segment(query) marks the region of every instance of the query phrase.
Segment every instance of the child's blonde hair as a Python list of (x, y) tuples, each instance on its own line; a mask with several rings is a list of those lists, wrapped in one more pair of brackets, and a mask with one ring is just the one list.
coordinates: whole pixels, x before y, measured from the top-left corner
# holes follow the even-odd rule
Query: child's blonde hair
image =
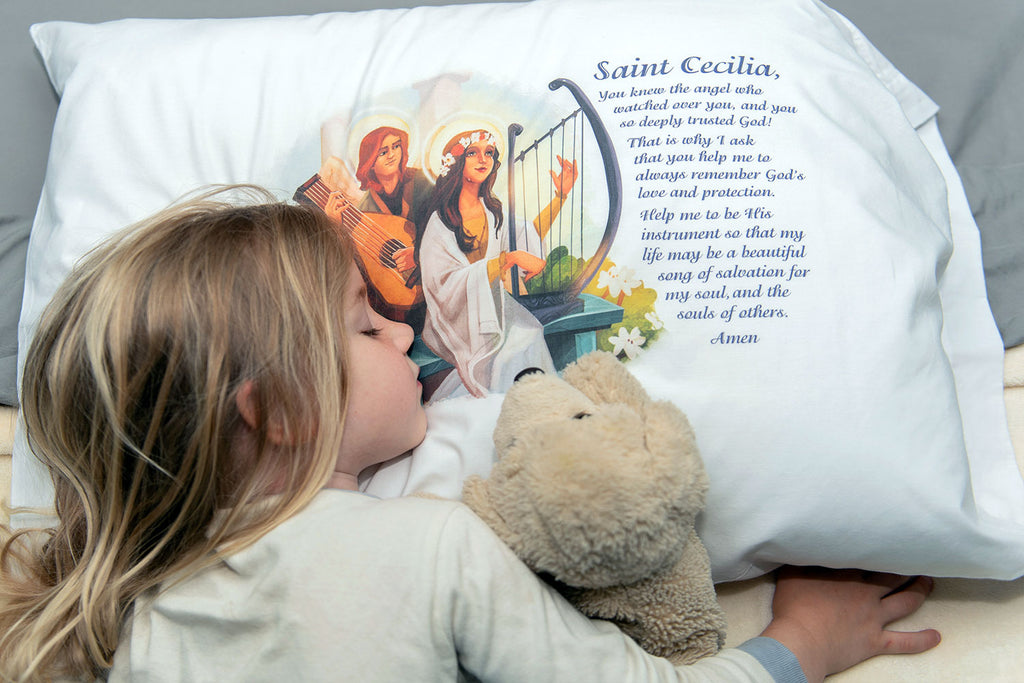
[[(327, 481), (337, 457), (347, 396), (342, 306), (346, 282), (354, 266), (351, 247), (320, 211), (278, 203), (239, 206), (213, 194), (163, 212), (99, 247), (76, 267), (45, 312), (25, 360), (21, 406), (31, 450), (51, 469), (59, 524), (49, 531), (9, 533), (0, 553), (0, 680), (34, 680), (57, 673), (98, 675), (108, 666), (134, 599), (161, 583), (179, 579), (252, 542), (304, 506)], [(248, 383), (259, 424), (243, 462), (232, 455), (243, 420), (235, 401), (238, 390)]]

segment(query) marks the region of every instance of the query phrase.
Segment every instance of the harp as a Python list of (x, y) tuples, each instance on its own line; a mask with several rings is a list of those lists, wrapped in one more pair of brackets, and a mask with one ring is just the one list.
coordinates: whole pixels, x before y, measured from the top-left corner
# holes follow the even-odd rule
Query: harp
[[(517, 152), (517, 142), (524, 129), (516, 122), (508, 127), (508, 178), (509, 250), (523, 249), (547, 257), (545, 271), (525, 284), (525, 289), (512, 286), (512, 294), (544, 325), (585, 308), (581, 293), (601, 268), (616, 234), (621, 211), (622, 192), (620, 172), (610, 137), (592, 104), (577, 84), (567, 79), (557, 79), (549, 83), (549, 89), (555, 91), (565, 87), (579, 106), (548, 131)], [(596, 145), (603, 167), (603, 182), (607, 189), (608, 206), (603, 225), (589, 213), (585, 204), (588, 163), (583, 163)], [(577, 183), (557, 212), (547, 210), (556, 199), (556, 192), (549, 178), (544, 177), (546, 170), (555, 167), (557, 157), (579, 160)], [(531, 220), (534, 215), (551, 225), (543, 241), (536, 231), (524, 230), (527, 244), (517, 244), (517, 220)], [(512, 268), (512, 282), (519, 282), (517, 268)]]

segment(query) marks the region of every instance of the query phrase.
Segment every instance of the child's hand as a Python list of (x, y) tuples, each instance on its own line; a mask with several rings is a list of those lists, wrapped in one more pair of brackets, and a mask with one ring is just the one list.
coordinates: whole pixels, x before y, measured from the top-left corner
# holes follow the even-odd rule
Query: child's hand
[(940, 642), (940, 634), (932, 629), (915, 632), (886, 631), (886, 625), (916, 612), (932, 589), (933, 581), (926, 577), (910, 578), (896, 575), (850, 570), (784, 567), (779, 572), (773, 602), (773, 619), (763, 634), (784, 644), (796, 655), (809, 681), (821, 681), (827, 675), (841, 671), (879, 654), (914, 654), (930, 649)]

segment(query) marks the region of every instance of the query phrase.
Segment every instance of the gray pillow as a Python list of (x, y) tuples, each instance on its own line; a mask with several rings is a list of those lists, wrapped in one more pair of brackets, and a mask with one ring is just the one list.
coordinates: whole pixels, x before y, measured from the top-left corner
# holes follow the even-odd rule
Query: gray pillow
[(994, 318), (1007, 348), (1024, 343), (1024, 131), (1018, 122), (1024, 109), (1024, 55), (1020, 47), (1024, 29), (1024, 1), (991, 0), (825, 0), (829, 5), (849, 18), (895, 66), (939, 104), (938, 125), (952, 159), (962, 177), (967, 197), (980, 231), (987, 291)]
[(982, 254), (990, 307), (1002, 333), (1005, 347), (1009, 347), (1024, 343), (1024, 268), (1021, 263), (1024, 258), (1024, 162), (999, 166), (963, 165), (958, 166), (977, 223), (984, 227), (981, 231)]
[(26, 252), (32, 221), (27, 218), (12, 216), (0, 216), (0, 405), (17, 405), (16, 376), (18, 343), (17, 332), (24, 281)]

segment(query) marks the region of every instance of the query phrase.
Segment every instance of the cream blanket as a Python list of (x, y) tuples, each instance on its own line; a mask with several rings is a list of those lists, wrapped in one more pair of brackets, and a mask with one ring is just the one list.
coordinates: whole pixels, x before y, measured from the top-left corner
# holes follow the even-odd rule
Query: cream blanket
[[(868, 683), (910, 681), (948, 682), (981, 681), (988, 683), (1024, 681), (1024, 582), (1023, 578), (1010, 582), (951, 579), (940, 579), (932, 597), (919, 612), (896, 626), (908, 630), (929, 627), (938, 628), (943, 636), (943, 644), (931, 651), (914, 657), (878, 657), (831, 678), (840, 683)], [(769, 619), (772, 585), (770, 576), (749, 581), (718, 585), (719, 596), (729, 624), (727, 645), (735, 645), (759, 633)], [(1024, 345), (1007, 351), (1005, 359), (1004, 392), (1011, 435), (1019, 464), (1024, 472)], [(9, 496), (11, 473), (11, 454), (16, 411), (4, 407), (0, 413), (0, 494), (6, 502)], [(5, 513), (0, 510), (0, 519), (6, 519)]]

